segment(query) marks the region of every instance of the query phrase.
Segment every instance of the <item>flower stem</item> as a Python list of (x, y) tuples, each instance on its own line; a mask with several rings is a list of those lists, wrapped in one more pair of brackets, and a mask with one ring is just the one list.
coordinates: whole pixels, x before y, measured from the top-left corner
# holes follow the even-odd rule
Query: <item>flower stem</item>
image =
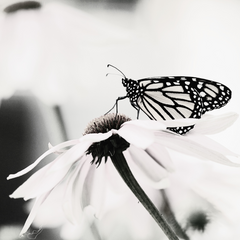
[(160, 209), (166, 220), (171, 227), (177, 235), (181, 238), (185, 240), (189, 240), (189, 238), (186, 233), (181, 227), (177, 221), (175, 217), (173, 211), (172, 213), (171, 207), (166, 194), (165, 190), (161, 190), (162, 195), (163, 199), (163, 203), (161, 208)]
[(95, 240), (102, 240), (102, 239), (97, 228), (95, 224), (95, 222), (93, 222), (90, 227), (91, 231), (92, 234)]
[(169, 240), (179, 240), (179, 239), (170, 227), (162, 215), (155, 206), (152, 202), (138, 183), (131, 171), (122, 152), (117, 151), (112, 157), (111, 155), (111, 159), (115, 167), (124, 181), (130, 189), (146, 209), (154, 219), (166, 235), (167, 236)]
[(62, 132), (63, 139), (66, 141), (68, 140), (67, 132), (63, 117), (62, 111), (60, 107), (61, 106), (56, 105), (55, 107), (54, 105), (54, 110), (59, 124), (61, 132)]

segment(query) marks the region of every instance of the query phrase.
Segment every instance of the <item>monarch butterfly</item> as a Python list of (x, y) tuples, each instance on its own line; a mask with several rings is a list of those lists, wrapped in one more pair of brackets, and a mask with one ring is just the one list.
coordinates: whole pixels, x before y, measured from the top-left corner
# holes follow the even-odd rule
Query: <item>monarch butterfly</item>
[[(220, 108), (227, 104), (231, 97), (231, 90), (223, 84), (209, 80), (195, 77), (179, 76), (153, 77), (136, 80), (128, 79), (119, 69), (109, 63), (106, 67), (113, 67), (123, 75), (122, 82), (123, 86), (126, 87), (127, 94), (126, 96), (118, 97), (115, 104), (109, 111), (111, 111), (116, 105), (116, 111), (118, 111), (118, 101), (127, 98), (129, 98), (131, 104), (137, 111), (137, 117), (138, 119), (140, 110), (144, 112), (151, 120), (166, 120), (184, 118), (200, 118), (205, 112)], [(187, 126), (185, 127), (169, 128), (170, 130), (180, 134), (184, 134), (191, 130), (194, 126)]]

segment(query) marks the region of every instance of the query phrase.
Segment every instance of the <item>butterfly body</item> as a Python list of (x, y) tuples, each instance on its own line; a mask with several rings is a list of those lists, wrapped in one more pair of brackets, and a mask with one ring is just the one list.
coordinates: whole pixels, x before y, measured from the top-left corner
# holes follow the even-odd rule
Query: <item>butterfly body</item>
[[(115, 68), (123, 74), (122, 83), (125, 88), (127, 93), (126, 96), (120, 97), (116, 100), (116, 109), (118, 101), (128, 97), (131, 104), (137, 111), (137, 118), (138, 118), (140, 110), (146, 114), (151, 120), (167, 120), (185, 118), (200, 118), (205, 112), (220, 108), (227, 104), (231, 97), (231, 90), (223, 84), (209, 80), (195, 77), (179, 76), (153, 77), (136, 80), (128, 79), (120, 70)], [(180, 134), (184, 134), (193, 128), (193, 126), (187, 126), (189, 127), (169, 128), (169, 129)]]
[(140, 109), (137, 102), (139, 98), (143, 97), (144, 91), (144, 87), (139, 84), (138, 81), (125, 78), (127, 79), (122, 79), (123, 85), (126, 89), (127, 94), (126, 96), (128, 97), (130, 102), (132, 106), (138, 110), (140, 110)]

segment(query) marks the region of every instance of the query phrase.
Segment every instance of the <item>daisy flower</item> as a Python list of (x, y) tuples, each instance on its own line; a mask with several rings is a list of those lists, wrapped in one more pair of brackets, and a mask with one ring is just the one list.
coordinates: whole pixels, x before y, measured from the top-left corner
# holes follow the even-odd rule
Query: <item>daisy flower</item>
[[(59, 153), (57, 158), (35, 173), (13, 193), (10, 197), (15, 198), (23, 198), (26, 200), (36, 198), (35, 203), (21, 232), (22, 235), (27, 231), (37, 214), (40, 207), (49, 196), (61, 185), (64, 187), (63, 196), (61, 199), (61, 203), (65, 216), (70, 222), (81, 224), (87, 219), (89, 224), (95, 218), (101, 218), (104, 210), (103, 208), (105, 200), (105, 187), (107, 182), (118, 182), (122, 178), (126, 184), (158, 224), (169, 239), (179, 239), (169, 226), (145, 192), (142, 187), (143, 185), (156, 189), (162, 189), (169, 186), (168, 175), (174, 168), (167, 149), (171, 148), (179, 152), (195, 156), (201, 159), (210, 160), (231, 166), (240, 166), (229, 160), (225, 155), (237, 155), (201, 134), (202, 130), (206, 120), (193, 119), (189, 119), (166, 121), (161, 122), (149, 120), (131, 120), (127, 117), (123, 115), (108, 114), (108, 115), (93, 120), (86, 129), (83, 137), (79, 139), (68, 141), (52, 147), (35, 161), (34, 163), (18, 173), (9, 175), (8, 179), (18, 177), (30, 171), (41, 161), (47, 156), (52, 153)], [(221, 131), (233, 123), (236, 119), (236, 114), (228, 114), (221, 117), (213, 118), (207, 120), (208, 123), (213, 125), (215, 131)], [(187, 126), (196, 123), (195, 132), (199, 130), (200, 134), (190, 133), (185, 136), (180, 136), (168, 130), (167, 127)], [(198, 136), (204, 142), (198, 142), (196, 136)]]
[(182, 154), (176, 153), (177, 156), (171, 155), (174, 164), (177, 170), (168, 176), (172, 186), (162, 191), (166, 193), (170, 205), (176, 219), (180, 226), (190, 238), (191, 240), (204, 239), (238, 239), (240, 235), (239, 227), (238, 226), (240, 213), (239, 204), (240, 196), (239, 191), (240, 181), (239, 174), (240, 169), (238, 168), (227, 167), (221, 164), (216, 164), (210, 161), (202, 161), (192, 156), (186, 156), (186, 154)]
[[(78, 100), (79, 92), (87, 92), (81, 89), (92, 88), (92, 81), (85, 80), (89, 77), (86, 72), (93, 68), (87, 68), (88, 60), (96, 56), (101, 49), (116, 42), (125, 41), (128, 35), (127, 31), (118, 28), (80, 9), (72, 7), (60, 2), (44, 1), (27, 1), (7, 0), (4, 4), (0, 4), (0, 81), (1, 85), (0, 94), (0, 98), (9, 98), (18, 90), (26, 91), (27, 90), (35, 94), (40, 100), (49, 105), (57, 105), (66, 102), (69, 98), (75, 96)], [(84, 79), (84, 81), (79, 81), (79, 79)]]

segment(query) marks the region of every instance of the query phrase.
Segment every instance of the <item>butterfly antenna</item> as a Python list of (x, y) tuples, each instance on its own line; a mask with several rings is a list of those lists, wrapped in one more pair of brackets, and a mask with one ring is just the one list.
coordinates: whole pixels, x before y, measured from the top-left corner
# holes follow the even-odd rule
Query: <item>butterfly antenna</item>
[(111, 74), (112, 75), (120, 76), (123, 77), (122, 74), (116, 73), (108, 73), (107, 72), (106, 77)]
[[(127, 78), (123, 72), (121, 70), (114, 66), (110, 64), (108, 64), (107, 67), (111, 67), (115, 69), (121, 73), (125, 79)], [(108, 75), (108, 74), (107, 73), (107, 75)]]

